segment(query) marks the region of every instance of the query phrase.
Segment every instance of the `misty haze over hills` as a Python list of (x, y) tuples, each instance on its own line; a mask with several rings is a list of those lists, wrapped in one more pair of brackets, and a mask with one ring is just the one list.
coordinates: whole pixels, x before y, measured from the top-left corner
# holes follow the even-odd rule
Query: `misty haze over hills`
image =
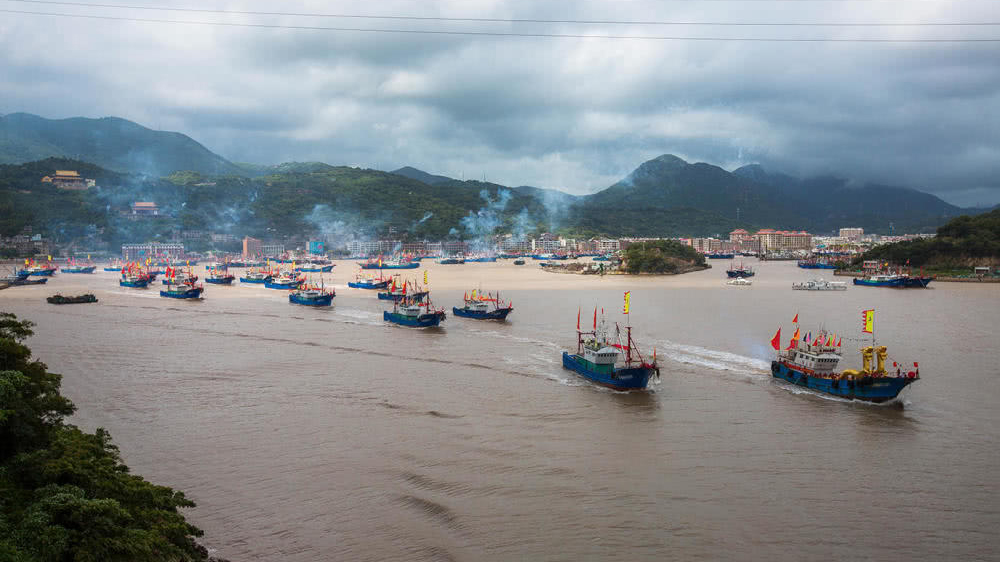
[[(586, 234), (664, 236), (722, 234), (734, 228), (790, 228), (826, 232), (845, 226), (863, 226), (867, 231), (886, 232), (891, 222), (897, 231), (930, 231), (953, 217), (970, 211), (949, 204), (933, 195), (908, 188), (869, 184), (856, 186), (844, 179), (829, 177), (801, 179), (749, 165), (731, 171), (706, 163), (690, 163), (669, 153), (643, 163), (622, 180), (594, 194), (582, 196), (530, 186), (508, 187), (486, 182), (463, 181), (406, 166), (391, 173), (416, 181), (407, 193), (418, 191), (441, 202), (461, 201), (468, 212), (475, 212), (479, 196), (467, 197), (468, 190), (494, 197), (504, 188), (516, 196), (518, 208), (500, 209), (509, 222), (512, 215), (530, 210), (537, 221), (544, 215), (552, 226)], [(275, 166), (233, 163), (214, 153), (186, 135), (152, 130), (121, 118), (48, 120), (34, 115), (19, 113), (0, 117), (0, 163), (22, 163), (55, 156), (76, 158), (118, 172), (163, 177), (181, 169), (208, 176), (240, 176), (251, 178), (266, 175), (292, 176), (306, 174), (334, 176), (339, 167), (320, 162), (288, 163)], [(390, 177), (368, 169), (367, 189), (392, 192)], [(389, 197), (383, 203), (389, 207), (399, 202)]]

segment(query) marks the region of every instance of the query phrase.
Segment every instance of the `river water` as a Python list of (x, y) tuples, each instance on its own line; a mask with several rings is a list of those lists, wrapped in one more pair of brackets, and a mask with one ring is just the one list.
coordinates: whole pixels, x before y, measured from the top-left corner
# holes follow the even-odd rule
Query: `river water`
[[(207, 287), (204, 302), (159, 298), (156, 291), (118, 288), (115, 273), (59, 274), (46, 286), (0, 290), (0, 308), (38, 323), (29, 345), (51, 370), (64, 374), (63, 391), (79, 408), (71, 423), (109, 429), (131, 469), (153, 481), (183, 490), (199, 504), (186, 515), (206, 532), (202, 542), (218, 555), (234, 560), (628, 560), (757, 559), (996, 560), (1000, 517), (1000, 355), (997, 350), (1000, 285), (938, 283), (923, 291), (853, 287), (838, 293), (791, 291), (790, 283), (817, 276), (788, 262), (759, 263), (753, 287), (726, 287), (723, 262), (706, 271), (671, 277), (588, 277), (544, 272), (533, 262), (446, 266), (425, 262), (435, 303), (449, 309), (442, 329), (417, 330), (385, 325), (375, 293), (345, 288), (357, 268), (349, 261), (325, 277), (338, 291), (333, 308), (320, 310), (290, 305), (284, 292), (254, 286)], [(845, 367), (859, 366), (861, 309), (876, 308), (876, 334), (892, 359), (908, 366), (918, 360), (922, 377), (893, 404), (878, 406), (823, 397), (770, 379), (770, 340), (779, 325), (786, 345), (797, 312), (803, 331), (824, 327), (844, 336)], [(619, 393), (595, 387), (561, 368), (561, 350), (574, 348), (577, 310), (588, 325), (596, 305), (620, 321), (624, 290), (631, 290), (633, 333), (646, 354), (656, 348), (663, 376), (647, 393)], [(499, 291), (516, 306), (507, 324), (455, 318), (450, 311), (470, 288)], [(53, 307), (43, 297), (89, 291), (99, 296), (98, 304)]]

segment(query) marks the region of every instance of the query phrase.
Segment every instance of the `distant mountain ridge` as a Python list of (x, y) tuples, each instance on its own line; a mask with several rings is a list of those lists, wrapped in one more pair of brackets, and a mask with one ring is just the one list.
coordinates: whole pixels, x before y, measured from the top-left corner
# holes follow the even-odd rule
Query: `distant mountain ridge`
[(0, 164), (18, 164), (52, 157), (71, 158), (90, 162), (110, 170), (156, 176), (164, 176), (179, 170), (190, 170), (205, 174), (218, 175), (245, 173), (241, 168), (209, 150), (191, 138), (181, 133), (151, 130), (131, 121), (116, 117), (93, 119), (80, 117), (52, 120), (26, 113), (14, 113), (0, 116)]

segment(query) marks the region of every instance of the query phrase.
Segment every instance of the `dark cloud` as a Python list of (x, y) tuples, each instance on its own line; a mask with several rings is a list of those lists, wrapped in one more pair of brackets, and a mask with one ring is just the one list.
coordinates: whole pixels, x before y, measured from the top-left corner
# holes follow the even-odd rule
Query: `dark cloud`
[[(854, 180), (911, 185), (962, 205), (1000, 203), (1000, 65), (996, 65), (996, 44), (940, 43), (931, 44), (775, 43), (504, 38), (253, 29), (84, 20), (5, 14), (0, 23), (0, 112), (27, 111), (50, 117), (119, 115), (155, 128), (183, 131), (231, 160), (270, 163), (288, 160), (315, 160), (388, 169), (410, 164), (434, 173), (587, 192), (612, 184), (646, 159), (668, 152), (730, 168), (752, 162), (797, 175), (834, 174)], [(927, 21), (992, 21), (996, 16), (990, 2), (913, 3), (901, 14), (897, 3), (679, 2), (525, 2), (518, 0), (397, 1), (337, 6), (337, 10), (365, 13), (517, 18), (772, 22), (777, 21), (872, 22)], [(809, 28), (450, 23), (204, 15), (196, 19), (305, 25), (596, 34), (771, 37), (902, 38), (993, 37), (994, 28)], [(281, 4), (279, 9), (300, 12), (336, 12), (330, 2), (300, 0)], [(260, 0), (240, 9), (276, 9)]]

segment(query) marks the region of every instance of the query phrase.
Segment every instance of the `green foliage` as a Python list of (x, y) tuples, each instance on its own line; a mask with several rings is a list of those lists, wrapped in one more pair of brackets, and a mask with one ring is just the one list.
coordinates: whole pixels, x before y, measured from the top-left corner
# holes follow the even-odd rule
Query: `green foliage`
[(37, 561), (190, 561), (207, 560), (207, 553), (192, 540), (203, 532), (187, 523), (178, 509), (195, 505), (180, 492), (150, 483), (139, 476), (130, 474), (109, 434), (101, 428), (92, 434), (63, 423), (63, 417), (73, 412), (73, 404), (59, 394), (60, 376), (46, 372), (44, 364), (30, 360), (30, 350), (20, 342), (31, 335), (31, 323), (17, 320), (13, 314), (0, 313), (0, 500), (0, 560)]
[(626, 271), (631, 274), (646, 273), (676, 273), (687, 267), (705, 265), (705, 257), (691, 247), (672, 240), (658, 240), (637, 243), (630, 245), (624, 252), (624, 266)]
[(937, 237), (918, 239), (874, 247), (854, 262), (858, 265), (865, 259), (875, 259), (897, 264), (907, 264), (918, 267), (951, 268), (1000, 258), (1000, 209), (975, 216), (960, 216), (937, 229)]

